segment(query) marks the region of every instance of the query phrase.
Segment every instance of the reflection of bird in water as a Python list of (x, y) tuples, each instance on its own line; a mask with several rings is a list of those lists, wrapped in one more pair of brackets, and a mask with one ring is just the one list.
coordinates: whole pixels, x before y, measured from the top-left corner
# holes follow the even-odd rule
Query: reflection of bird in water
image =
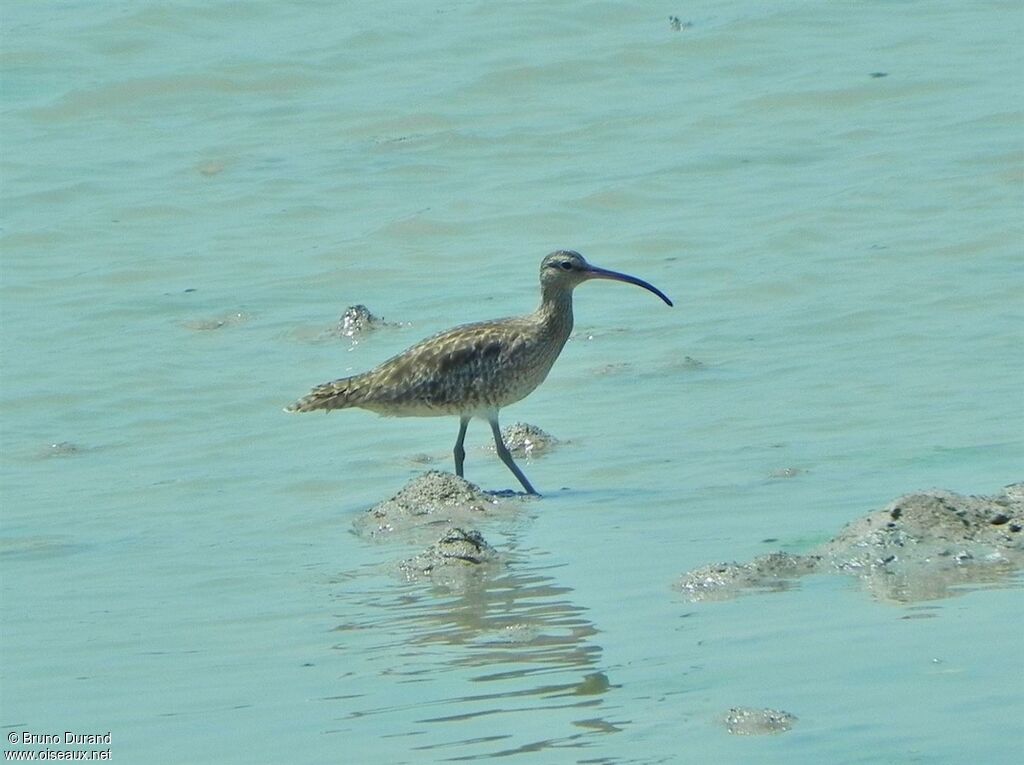
[(544, 380), (568, 339), (573, 326), (572, 290), (589, 279), (608, 279), (634, 284), (655, 293), (670, 307), (673, 302), (654, 286), (638, 278), (590, 265), (579, 253), (561, 250), (544, 257), (540, 266), (541, 305), (528, 315), (462, 325), (430, 337), (368, 372), (319, 385), (285, 411), (298, 412), (358, 407), (389, 416), (426, 416), (459, 415), (460, 426), (454, 452), (456, 474), (463, 477), (464, 439), (470, 418), (485, 418), (490, 424), (499, 457), (529, 493), (537, 493), (512, 458), (501, 437), (498, 421), (498, 410), (527, 396)]

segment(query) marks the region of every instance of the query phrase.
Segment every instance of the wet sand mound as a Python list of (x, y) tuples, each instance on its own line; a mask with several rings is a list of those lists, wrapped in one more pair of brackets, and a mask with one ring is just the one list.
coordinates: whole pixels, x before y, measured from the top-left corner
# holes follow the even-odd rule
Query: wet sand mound
[(504, 562), (497, 551), (485, 540), (479, 531), (452, 528), (441, 538), (421, 553), (399, 564), (399, 569), (408, 581), (430, 580), (434, 583), (456, 589), (465, 585), (468, 577), (476, 577), (501, 569)]
[(820, 559), (813, 556), (793, 555), (782, 551), (759, 556), (744, 564), (734, 562), (711, 564), (694, 569), (683, 576), (677, 584), (687, 598), (693, 602), (729, 600), (747, 592), (788, 590), (794, 586), (794, 580), (807, 574), (815, 573), (819, 570)]
[(782, 710), (745, 708), (739, 707), (730, 709), (724, 716), (722, 721), (725, 728), (730, 734), (747, 736), (775, 734), (785, 732), (791, 729), (798, 718), (794, 715)]
[(390, 325), (390, 323), (375, 315), (363, 303), (347, 307), (340, 317), (336, 325), (332, 330), (332, 334), (342, 337), (353, 338), (379, 328)]
[(414, 477), (394, 496), (375, 505), (354, 521), (354, 528), (359, 535), (372, 538), (398, 537), (405, 541), (439, 540), (450, 528), (460, 527), (471, 528), (479, 521), (491, 515), (498, 515), (506, 502), (481, 490), (478, 486), (450, 473), (432, 470)]
[(801, 576), (814, 573), (834, 573), (857, 576), (868, 591), (877, 599), (902, 603), (948, 597), (957, 593), (955, 587), (1001, 581), (1024, 568), (1024, 484), (1013, 484), (995, 496), (969, 496), (938, 490), (906, 495), (847, 525), (836, 537), (801, 556), (781, 552), (760, 556), (745, 564), (725, 563), (701, 567), (685, 574), (676, 585), (692, 601), (729, 599), (745, 592), (788, 589)]
[[(502, 438), (507, 448), (514, 456), (519, 457), (531, 458), (549, 452), (560, 443), (555, 437), (536, 426), (520, 422), (516, 422), (502, 429)], [(495, 452), (493, 445), (489, 450)]]
[(412, 557), (393, 564), (388, 568), (409, 582), (425, 581), (459, 591), (478, 579), (505, 571), (506, 559), (487, 542), (476, 526), (489, 521), (510, 517), (518, 508), (523, 495), (489, 494), (470, 482), (447, 472), (429, 471), (413, 478), (396, 495), (372, 507), (352, 523), (360, 536), (381, 541), (386, 540), (428, 545), (423, 551)]

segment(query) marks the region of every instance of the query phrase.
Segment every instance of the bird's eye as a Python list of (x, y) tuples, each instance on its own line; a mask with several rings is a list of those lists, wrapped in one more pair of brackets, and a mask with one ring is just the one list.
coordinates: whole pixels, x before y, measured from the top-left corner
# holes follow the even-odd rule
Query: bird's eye
[(572, 262), (568, 261), (563, 261), (558, 264), (560, 268), (565, 271), (569, 271), (573, 270), (573, 266)]

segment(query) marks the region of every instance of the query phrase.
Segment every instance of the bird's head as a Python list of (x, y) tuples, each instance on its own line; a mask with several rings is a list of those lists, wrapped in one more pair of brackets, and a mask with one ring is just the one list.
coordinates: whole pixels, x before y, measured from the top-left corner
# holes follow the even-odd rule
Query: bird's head
[(657, 295), (669, 306), (673, 305), (672, 301), (662, 292), (647, 282), (629, 275), (593, 266), (579, 253), (571, 250), (559, 250), (548, 255), (542, 260), (540, 271), (540, 280), (544, 289), (571, 290), (584, 281), (595, 279), (604, 279), (618, 281), (637, 285)]

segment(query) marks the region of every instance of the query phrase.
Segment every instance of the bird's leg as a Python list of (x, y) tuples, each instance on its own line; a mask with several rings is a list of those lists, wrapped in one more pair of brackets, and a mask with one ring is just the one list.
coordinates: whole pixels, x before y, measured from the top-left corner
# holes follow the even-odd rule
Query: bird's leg
[(464, 441), (470, 417), (462, 417), (460, 420), (460, 428), (453, 452), (456, 472), (457, 477), (463, 477), (463, 469), (465, 456)]
[(490, 419), (490, 423), (495, 442), (495, 446), (499, 457), (502, 461), (512, 472), (529, 494), (540, 496), (520, 469), (515, 463), (502, 438), (497, 417)]

